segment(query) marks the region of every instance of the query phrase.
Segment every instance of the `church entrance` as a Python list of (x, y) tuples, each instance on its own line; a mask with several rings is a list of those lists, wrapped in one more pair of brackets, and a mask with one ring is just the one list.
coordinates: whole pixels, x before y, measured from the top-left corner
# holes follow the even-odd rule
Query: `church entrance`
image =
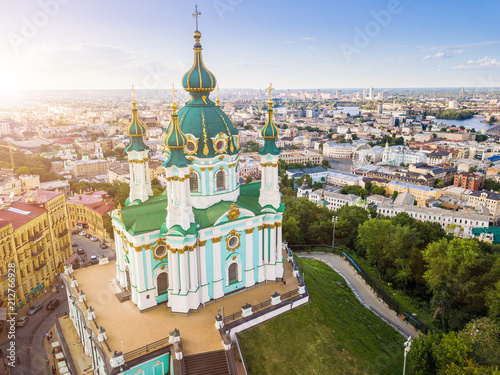
[(125, 272), (126, 274), (126, 287), (129, 292), (131, 292), (131, 285), (129, 269), (127, 267)]

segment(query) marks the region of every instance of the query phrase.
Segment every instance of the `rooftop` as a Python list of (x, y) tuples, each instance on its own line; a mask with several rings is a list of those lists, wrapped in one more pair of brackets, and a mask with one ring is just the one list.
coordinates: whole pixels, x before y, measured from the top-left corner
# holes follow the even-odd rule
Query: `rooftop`
[[(279, 283), (261, 284), (242, 293), (237, 292), (211, 303), (188, 315), (172, 314), (165, 303), (156, 307), (141, 313), (134, 306), (130, 300), (121, 304), (115, 295), (117, 292), (111, 281), (116, 277), (115, 261), (105, 265), (93, 266), (76, 270), (73, 274), (78, 281), (79, 289), (85, 291), (87, 304), (93, 307), (100, 326), (105, 328), (111, 350), (121, 350), (122, 340), (124, 353), (129, 352), (166, 337), (176, 328), (180, 331), (184, 349), (184, 355), (194, 354), (222, 349), (221, 337), (214, 325), (218, 309), (223, 307), (225, 316), (241, 311), (241, 307), (247, 303), (255, 305), (270, 299), (271, 294), (275, 292), (282, 294), (294, 290), (298, 287), (297, 280), (292, 274), (291, 264), (284, 262), (286, 285)], [(285, 260), (288, 254), (282, 253)]]
[(5, 206), (6, 207), (0, 210), (0, 222), (12, 222), (14, 229), (17, 229), (32, 220), (46, 212), (44, 208), (39, 207), (25, 203), (19, 202), (12, 202), (9, 207)]

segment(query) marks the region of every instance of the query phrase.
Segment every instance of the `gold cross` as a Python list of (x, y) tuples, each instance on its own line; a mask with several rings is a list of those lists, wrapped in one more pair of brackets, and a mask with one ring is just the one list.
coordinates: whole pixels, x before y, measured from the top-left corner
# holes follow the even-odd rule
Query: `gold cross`
[(176, 91), (173, 83), (172, 86), (172, 90), (170, 90), (173, 96), (173, 103), (175, 103), (175, 94), (177, 91), (177, 89)]
[(132, 85), (132, 93), (133, 99), (135, 102), (135, 92), (134, 85)]
[(276, 89), (272, 87), (272, 83), (270, 83), (270, 87), (265, 90), (268, 90), (269, 92), (269, 99), (272, 100), (272, 91), (273, 91)]
[(198, 18), (201, 14), (201, 12), (198, 12), (197, 5), (195, 5), (195, 12), (192, 16), (196, 18), (196, 31), (198, 31)]

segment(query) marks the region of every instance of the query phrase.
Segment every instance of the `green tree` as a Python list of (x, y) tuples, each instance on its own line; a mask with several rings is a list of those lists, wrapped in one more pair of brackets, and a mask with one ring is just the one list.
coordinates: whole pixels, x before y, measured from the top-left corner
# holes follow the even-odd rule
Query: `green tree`
[(386, 194), (386, 190), (383, 188), (376, 185), (372, 187), (371, 194), (376, 195), (384, 195)]
[(361, 207), (345, 205), (336, 211), (337, 220), (335, 236), (336, 244), (345, 246), (352, 249), (356, 249), (357, 247), (358, 227), (369, 219), (369, 212)]
[(322, 166), (325, 168), (329, 168), (329, 161), (325, 159), (322, 161)]
[(340, 193), (343, 194), (352, 194), (360, 196), (362, 199), (366, 199), (367, 195), (368, 194), (366, 189), (361, 187), (362, 186), (354, 185), (349, 185), (351, 186), (346, 186), (341, 189)]
[(492, 319), (494, 319), (500, 322), (500, 281), (499, 281), (488, 289), (486, 296), (486, 305), (488, 309), (488, 316)]
[(450, 241), (446, 237), (436, 242), (429, 244), (423, 253), (424, 259), (427, 264), (427, 270), (424, 275), (424, 277), (432, 293), (432, 302), (436, 309), (434, 316), (436, 318), (440, 312), (444, 330), (445, 328), (445, 316), (446, 310), (451, 308), (456, 300), (466, 298), (468, 293), (473, 286), (472, 284), (471, 274), (478, 262), (478, 258), (480, 255), (480, 249), (477, 241), (469, 239), (461, 239), (455, 238)]
[(245, 184), (248, 184), (252, 182), (253, 180), (251, 176), (247, 176), (245, 179)]
[(26, 175), (30, 174), (30, 170), (27, 166), (23, 166), (23, 167), (18, 168), (15, 173), (18, 175)]
[(295, 244), (303, 242), (302, 233), (300, 229), (298, 220), (294, 216), (290, 216), (287, 220), (283, 221), (282, 227), (283, 229), (283, 238), (290, 244)]
[(489, 366), (500, 366), (500, 328), (498, 323), (486, 317), (482, 317), (469, 322), (459, 334), (470, 350), (470, 354), (479, 364)]

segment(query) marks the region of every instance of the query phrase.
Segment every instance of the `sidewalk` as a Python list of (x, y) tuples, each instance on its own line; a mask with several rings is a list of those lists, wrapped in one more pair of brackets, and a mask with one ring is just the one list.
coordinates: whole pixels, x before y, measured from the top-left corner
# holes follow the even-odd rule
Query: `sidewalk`
[(400, 333), (406, 337), (410, 336), (414, 338), (419, 336), (419, 332), (411, 325), (403, 320), (380, 299), (366, 283), (356, 270), (348, 262), (337, 255), (329, 253), (313, 253), (307, 254), (297, 254), (299, 257), (316, 259), (322, 261), (328, 265), (344, 278), (360, 302), (369, 309), (382, 320), (393, 327)]

